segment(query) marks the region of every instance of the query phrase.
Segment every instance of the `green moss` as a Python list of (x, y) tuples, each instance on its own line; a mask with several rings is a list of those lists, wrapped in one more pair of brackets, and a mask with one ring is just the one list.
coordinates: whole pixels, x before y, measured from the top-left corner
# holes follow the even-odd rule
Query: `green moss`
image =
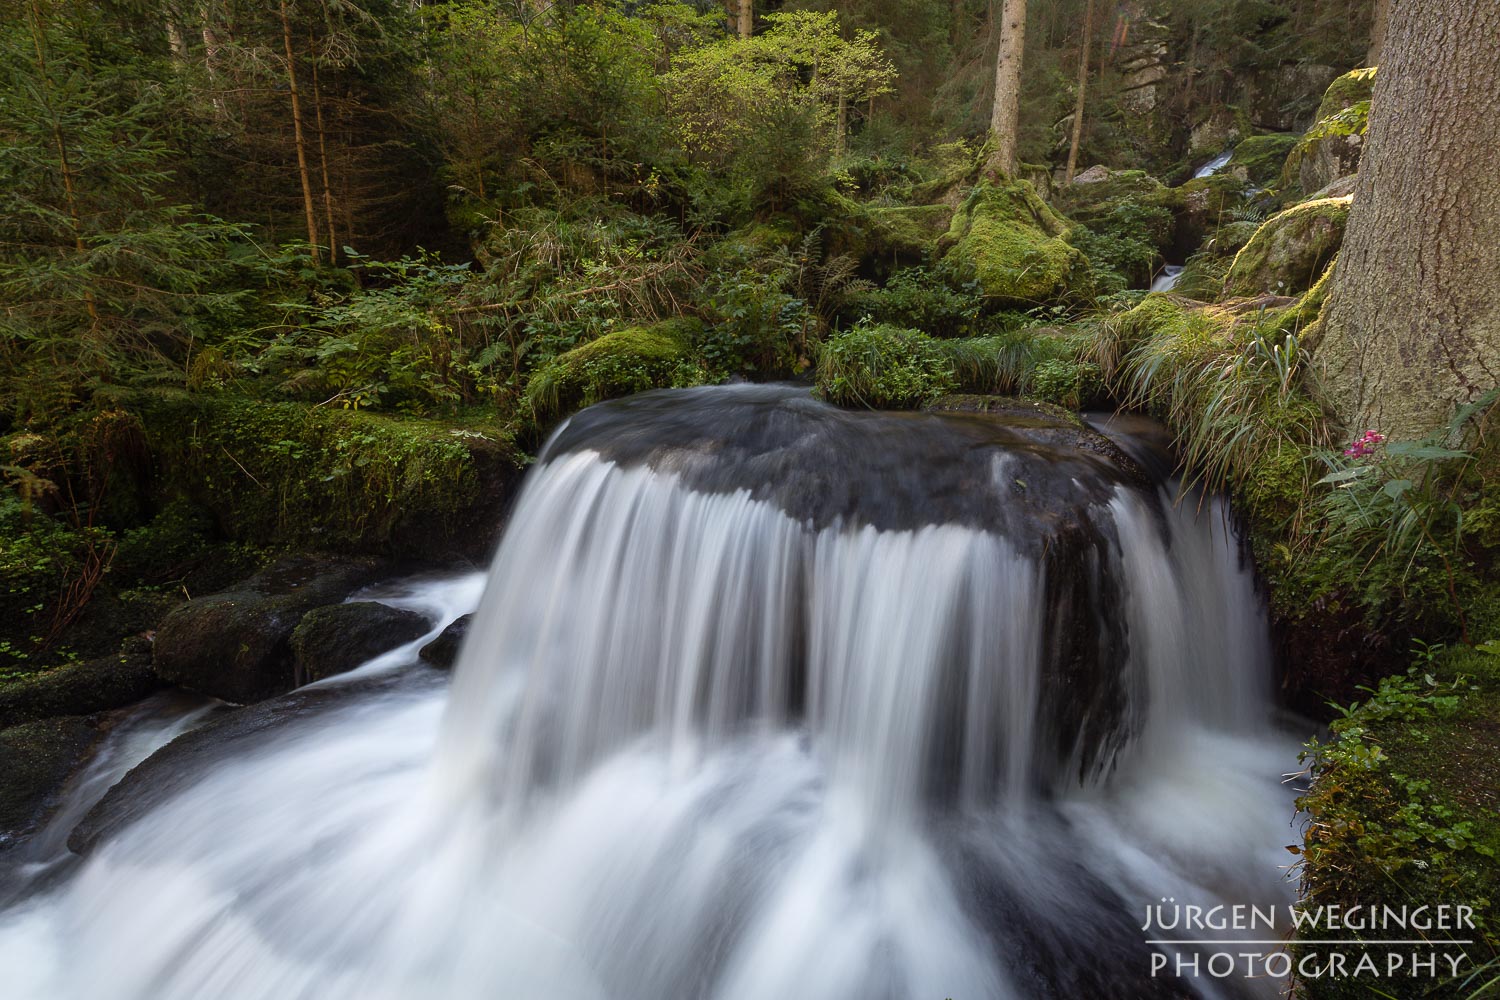
[(1290, 133), (1276, 133), (1245, 138), (1235, 148), (1227, 168), (1232, 171), (1240, 168), (1251, 183), (1263, 187), (1276, 182), (1282, 175), (1287, 156), (1300, 140), (1298, 135)]
[(1266, 293), (1289, 295), (1307, 290), (1317, 283), (1341, 245), (1350, 206), (1350, 198), (1329, 198), (1303, 203), (1280, 213), (1267, 220), (1235, 258), (1226, 278), (1226, 294), (1233, 296), (1251, 296)]
[[(1476, 934), (1452, 935), (1480, 938), (1478, 945), (1464, 950), (1481, 963), (1500, 948), (1500, 839), (1500, 776), (1491, 765), (1500, 753), (1500, 648), (1487, 644), (1480, 648), (1419, 648), (1409, 674), (1385, 679), (1364, 701), (1341, 711), (1331, 742), (1310, 744), (1314, 782), (1298, 803), (1309, 819), (1302, 848), (1304, 907), (1462, 904), (1475, 907)], [(1358, 980), (1307, 980), (1298, 992), (1318, 1000), (1339, 1000), (1370, 995)], [(1421, 995), (1438, 996), (1453, 985), (1425, 980), (1407, 985), (1421, 988)], [(1370, 953), (1384, 966), (1383, 948), (1370, 945)], [(1319, 927), (1309, 927), (1302, 936), (1320, 938)], [(1475, 969), (1471, 963), (1461, 971), (1460, 979)], [(1316, 953), (1315, 947), (1304, 945), (1298, 951)]]
[(1370, 67), (1353, 70), (1335, 79), (1327, 89), (1317, 111), (1316, 120), (1321, 121), (1362, 102), (1368, 103), (1372, 97), (1377, 73), (1377, 67)]
[[(154, 392), (138, 394), (131, 407), (140, 414), (166, 497), (181, 497), (212, 514), (221, 537), (253, 544), (303, 546), (352, 551), (381, 550), (395, 543), (398, 535), (438, 538), (447, 530), (460, 530), (498, 476), (513, 475), (520, 462), (509, 427), (471, 426), (259, 400), (225, 393)], [(493, 510), (475, 515), (494, 520)]]
[(908, 257), (915, 255), (924, 256), (930, 252), (938, 238), (946, 232), (951, 222), (952, 210), (945, 205), (912, 205), (908, 206), (868, 206), (867, 214), (874, 224), (872, 255)]
[(1041, 303), (1061, 297), (1087, 282), (1087, 259), (1065, 239), (1070, 225), (1043, 203), (1028, 183), (978, 184), (955, 214), (946, 239), (952, 244), (944, 260), (964, 274), (972, 274), (988, 297), (1002, 303)]
[(564, 353), (538, 368), (528, 379), (523, 400), (539, 422), (547, 422), (595, 403), (655, 388), (703, 384), (708, 374), (693, 357), (692, 340), (702, 327), (694, 320), (671, 320), (644, 327), (635, 327), (616, 331)]

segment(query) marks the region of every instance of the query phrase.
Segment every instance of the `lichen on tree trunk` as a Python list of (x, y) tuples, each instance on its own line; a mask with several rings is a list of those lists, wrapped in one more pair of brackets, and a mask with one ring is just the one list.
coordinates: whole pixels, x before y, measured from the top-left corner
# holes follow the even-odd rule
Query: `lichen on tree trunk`
[(1369, 129), (1348, 229), (1329, 300), (1314, 342), (1314, 375), (1320, 395), (1348, 430), (1376, 429), (1398, 439), (1415, 439), (1446, 425), (1456, 408), (1494, 388), (1500, 371), (1500, 182), (1493, 162), (1500, 143), (1500, 116), (1495, 115), (1494, 96), (1500, 89), (1500, 5), (1459, 0), (1392, 0), (1382, 69), (1373, 96)]

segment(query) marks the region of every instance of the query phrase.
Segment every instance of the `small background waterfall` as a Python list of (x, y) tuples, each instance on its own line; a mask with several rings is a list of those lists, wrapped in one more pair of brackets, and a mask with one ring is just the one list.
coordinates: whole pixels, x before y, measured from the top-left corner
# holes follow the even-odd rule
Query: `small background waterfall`
[(480, 577), (418, 582), (374, 595), (446, 621), (477, 603), (477, 616), (451, 683), (415, 663), (415, 645), (265, 707), (238, 729), (215, 720), (166, 747), (110, 796), (144, 800), (80, 862), (38, 859), (24, 899), (0, 914), (0, 957), (9, 996), (63, 999), (520, 997), (717, 1000), (1182, 996), (1185, 988), (1276, 996), (1280, 982), (1151, 979), (1143, 912), (1159, 900), (1284, 904), (1292, 796), (1279, 783), (1297, 745), (1272, 726), (1266, 630), (1252, 577), (1224, 507), (1216, 501), (1174, 503), (1146, 438), (1121, 422), (1094, 433), (1045, 416), (855, 414), (833, 409), (793, 388), (735, 387), (656, 393), (584, 411), (559, 432), (528, 479), (480, 597)]

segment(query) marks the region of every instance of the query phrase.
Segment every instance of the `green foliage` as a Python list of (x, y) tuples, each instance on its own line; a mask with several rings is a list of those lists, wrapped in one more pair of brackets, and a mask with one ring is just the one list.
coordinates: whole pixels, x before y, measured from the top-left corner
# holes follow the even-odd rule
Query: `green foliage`
[(221, 316), (233, 314), (237, 292), (218, 292), (213, 282), (227, 272), (225, 249), (242, 231), (165, 200), (159, 192), (171, 182), (166, 117), (172, 113), (166, 88), (147, 86), (126, 67), (102, 62), (81, 25), (66, 21), (48, 22), (38, 8), (0, 29), (0, 223), (0, 388), (20, 414), (60, 412), (98, 383), (157, 361), (165, 350)]
[(1025, 395), (1074, 409), (1099, 401), (1104, 393), (1099, 367), (1083, 357), (1085, 338), (1037, 328), (1019, 328), (991, 336), (935, 339), (916, 330), (884, 325), (862, 324), (832, 337), (822, 346), (817, 373), (818, 389), (827, 398), (842, 405), (876, 408), (916, 408), (951, 393)]
[(982, 291), (974, 281), (964, 282), (956, 288), (931, 268), (914, 267), (897, 270), (884, 285), (854, 295), (847, 310), (856, 317), (868, 317), (873, 323), (922, 330), (939, 337), (962, 337), (976, 333), (982, 328), (986, 305)]
[[(288, 306), (303, 322), (280, 337), (256, 359), (245, 362), (279, 374), (286, 389), (309, 400), (356, 409), (395, 405), (416, 411), (447, 407), (469, 398), (474, 387), (494, 393), (495, 381), (455, 336), (447, 316), (450, 300), (465, 284), (468, 265), (444, 265), (434, 253), (392, 262), (369, 261), (350, 251), (351, 268), (366, 274), (363, 284), (345, 293), (320, 293), (312, 304)], [(189, 385), (203, 385), (204, 364), (190, 369)]]
[(916, 408), (956, 390), (959, 384), (952, 361), (943, 350), (942, 343), (914, 330), (885, 325), (861, 325), (832, 337), (822, 347), (817, 368), (817, 386), (824, 397), (841, 405), (881, 408)]
[(229, 539), (264, 545), (304, 545), (327, 549), (376, 552), (391, 542), (398, 529), (430, 522), (437, 536), (475, 501), (492, 463), (514, 467), (518, 460), (510, 443), (511, 431), (503, 426), (466, 427), (409, 418), (397, 420), (361, 411), (278, 403), (224, 393), (158, 392), (140, 394), (130, 402), (142, 419), (151, 450), (166, 475), (163, 490), (211, 513), (221, 533)]
[(1248, 180), (1256, 186), (1264, 187), (1277, 183), (1282, 176), (1288, 155), (1300, 140), (1300, 136), (1290, 133), (1271, 134), (1245, 137), (1235, 148), (1227, 169), (1232, 171), (1243, 169)]
[[(1295, 308), (1239, 316), (1215, 307), (1193, 307), (1173, 297), (1152, 295), (1133, 310), (1104, 320), (1095, 353), (1106, 382), (1120, 399), (1156, 414), (1172, 429), (1190, 477), (1212, 488), (1235, 488), (1251, 503), (1251, 515), (1281, 519), (1296, 514), (1309, 469), (1311, 448), (1327, 439), (1322, 413), (1301, 387), (1305, 358), (1299, 343)], [(1301, 476), (1288, 474), (1301, 465)]]
[(64, 521), (27, 507), (18, 496), (0, 492), (0, 655), (0, 665), (6, 660), (25, 661), (45, 649), (67, 623), (66, 616), (75, 610), (68, 597), (78, 595), (86, 576), (108, 562), (113, 540), (103, 529), (71, 526)]
[(1088, 182), (1075, 182), (1061, 188), (1055, 201), (1068, 218), (1080, 225), (1069, 233), (1067, 240), (1086, 254), (1095, 291), (1103, 297), (1146, 284), (1173, 236), (1175, 219), (1168, 205), (1172, 196), (1158, 181), (1141, 171), (1111, 171), (1106, 178)]
[(695, 188), (694, 203), (700, 217), (748, 216), (764, 200), (776, 207), (787, 205), (814, 184), (815, 166), (846, 146), (850, 105), (858, 105), (889, 91), (895, 72), (869, 31), (855, 31), (849, 39), (841, 33), (838, 12), (792, 11), (766, 15), (767, 30), (749, 39), (730, 38), (678, 53), (662, 80), (677, 138), (692, 163), (708, 170), (715, 178), (713, 186)]
[(527, 383), (523, 400), (538, 421), (549, 421), (598, 402), (654, 388), (691, 386), (704, 383), (708, 375), (692, 355), (692, 341), (699, 325), (690, 321), (669, 321), (650, 326), (616, 331), (565, 353), (535, 370)]
[(1467, 631), (1460, 593), (1460, 569), (1465, 563), (1465, 503), (1460, 491), (1476, 460), (1471, 452), (1446, 446), (1449, 441), (1462, 440), (1500, 395), (1496, 389), (1477, 402), (1461, 408), (1449, 427), (1420, 441), (1387, 443), (1372, 431), (1341, 453), (1328, 451), (1318, 457), (1329, 470), (1316, 485), (1329, 488), (1318, 497), (1319, 524), (1325, 541), (1367, 566), (1378, 562), (1391, 570), (1389, 577), (1398, 591), (1403, 590), (1418, 566), (1440, 563), (1457, 621)]
[[(1330, 741), (1313, 740), (1303, 755), (1313, 782), (1297, 804), (1309, 819), (1300, 853), (1304, 906), (1314, 913), (1319, 905), (1403, 906), (1460, 904), (1474, 907), (1481, 942), (1469, 951), (1476, 960), (1497, 945), (1497, 906), (1500, 896), (1495, 858), (1500, 846), (1500, 825), (1489, 801), (1495, 785), (1486, 763), (1496, 751), (1492, 720), (1500, 704), (1500, 659), (1482, 647), (1447, 649), (1419, 644), (1408, 672), (1381, 680), (1361, 703), (1337, 708)], [(1305, 983), (1310, 997), (1355, 997), (1353, 984), (1318, 980)], [(1422, 983), (1440, 991), (1453, 989), (1455, 982)], [(1302, 935), (1321, 938), (1318, 926), (1308, 926)]]

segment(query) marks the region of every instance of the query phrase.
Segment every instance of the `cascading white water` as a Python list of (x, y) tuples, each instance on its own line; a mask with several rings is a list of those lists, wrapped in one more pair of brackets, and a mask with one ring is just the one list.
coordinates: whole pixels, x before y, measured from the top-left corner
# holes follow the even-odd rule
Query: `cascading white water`
[[(1222, 506), (1166, 504), (1097, 436), (1064, 447), (1057, 426), (972, 416), (888, 418), (843, 414), (783, 388), (673, 392), (577, 417), (546, 452), (518, 501), (449, 690), (420, 679), (350, 690), (332, 709), (293, 720), (197, 771), (187, 787), (97, 847), (68, 884), (0, 916), (0, 968), (18, 972), (17, 997), (164, 1000), (199, 998), (611, 997), (623, 1000), (815, 998), (1180, 996), (1184, 981), (1150, 979), (1139, 915), (1160, 897), (1267, 904), (1289, 898), (1278, 867), (1291, 809), (1276, 780), (1294, 754), (1270, 726), (1265, 631), (1252, 581)], [(1209, 995), (1277, 991), (1275, 982), (1189, 983)]]
[(1220, 154), (1197, 170), (1194, 175), (1195, 179), (1205, 178), (1213, 175), (1229, 164), (1234, 152), (1230, 150)]
[(1174, 289), (1180, 279), (1184, 269), (1181, 265), (1169, 265), (1164, 265), (1162, 271), (1153, 279), (1149, 291), (1154, 292), (1168, 292)]

